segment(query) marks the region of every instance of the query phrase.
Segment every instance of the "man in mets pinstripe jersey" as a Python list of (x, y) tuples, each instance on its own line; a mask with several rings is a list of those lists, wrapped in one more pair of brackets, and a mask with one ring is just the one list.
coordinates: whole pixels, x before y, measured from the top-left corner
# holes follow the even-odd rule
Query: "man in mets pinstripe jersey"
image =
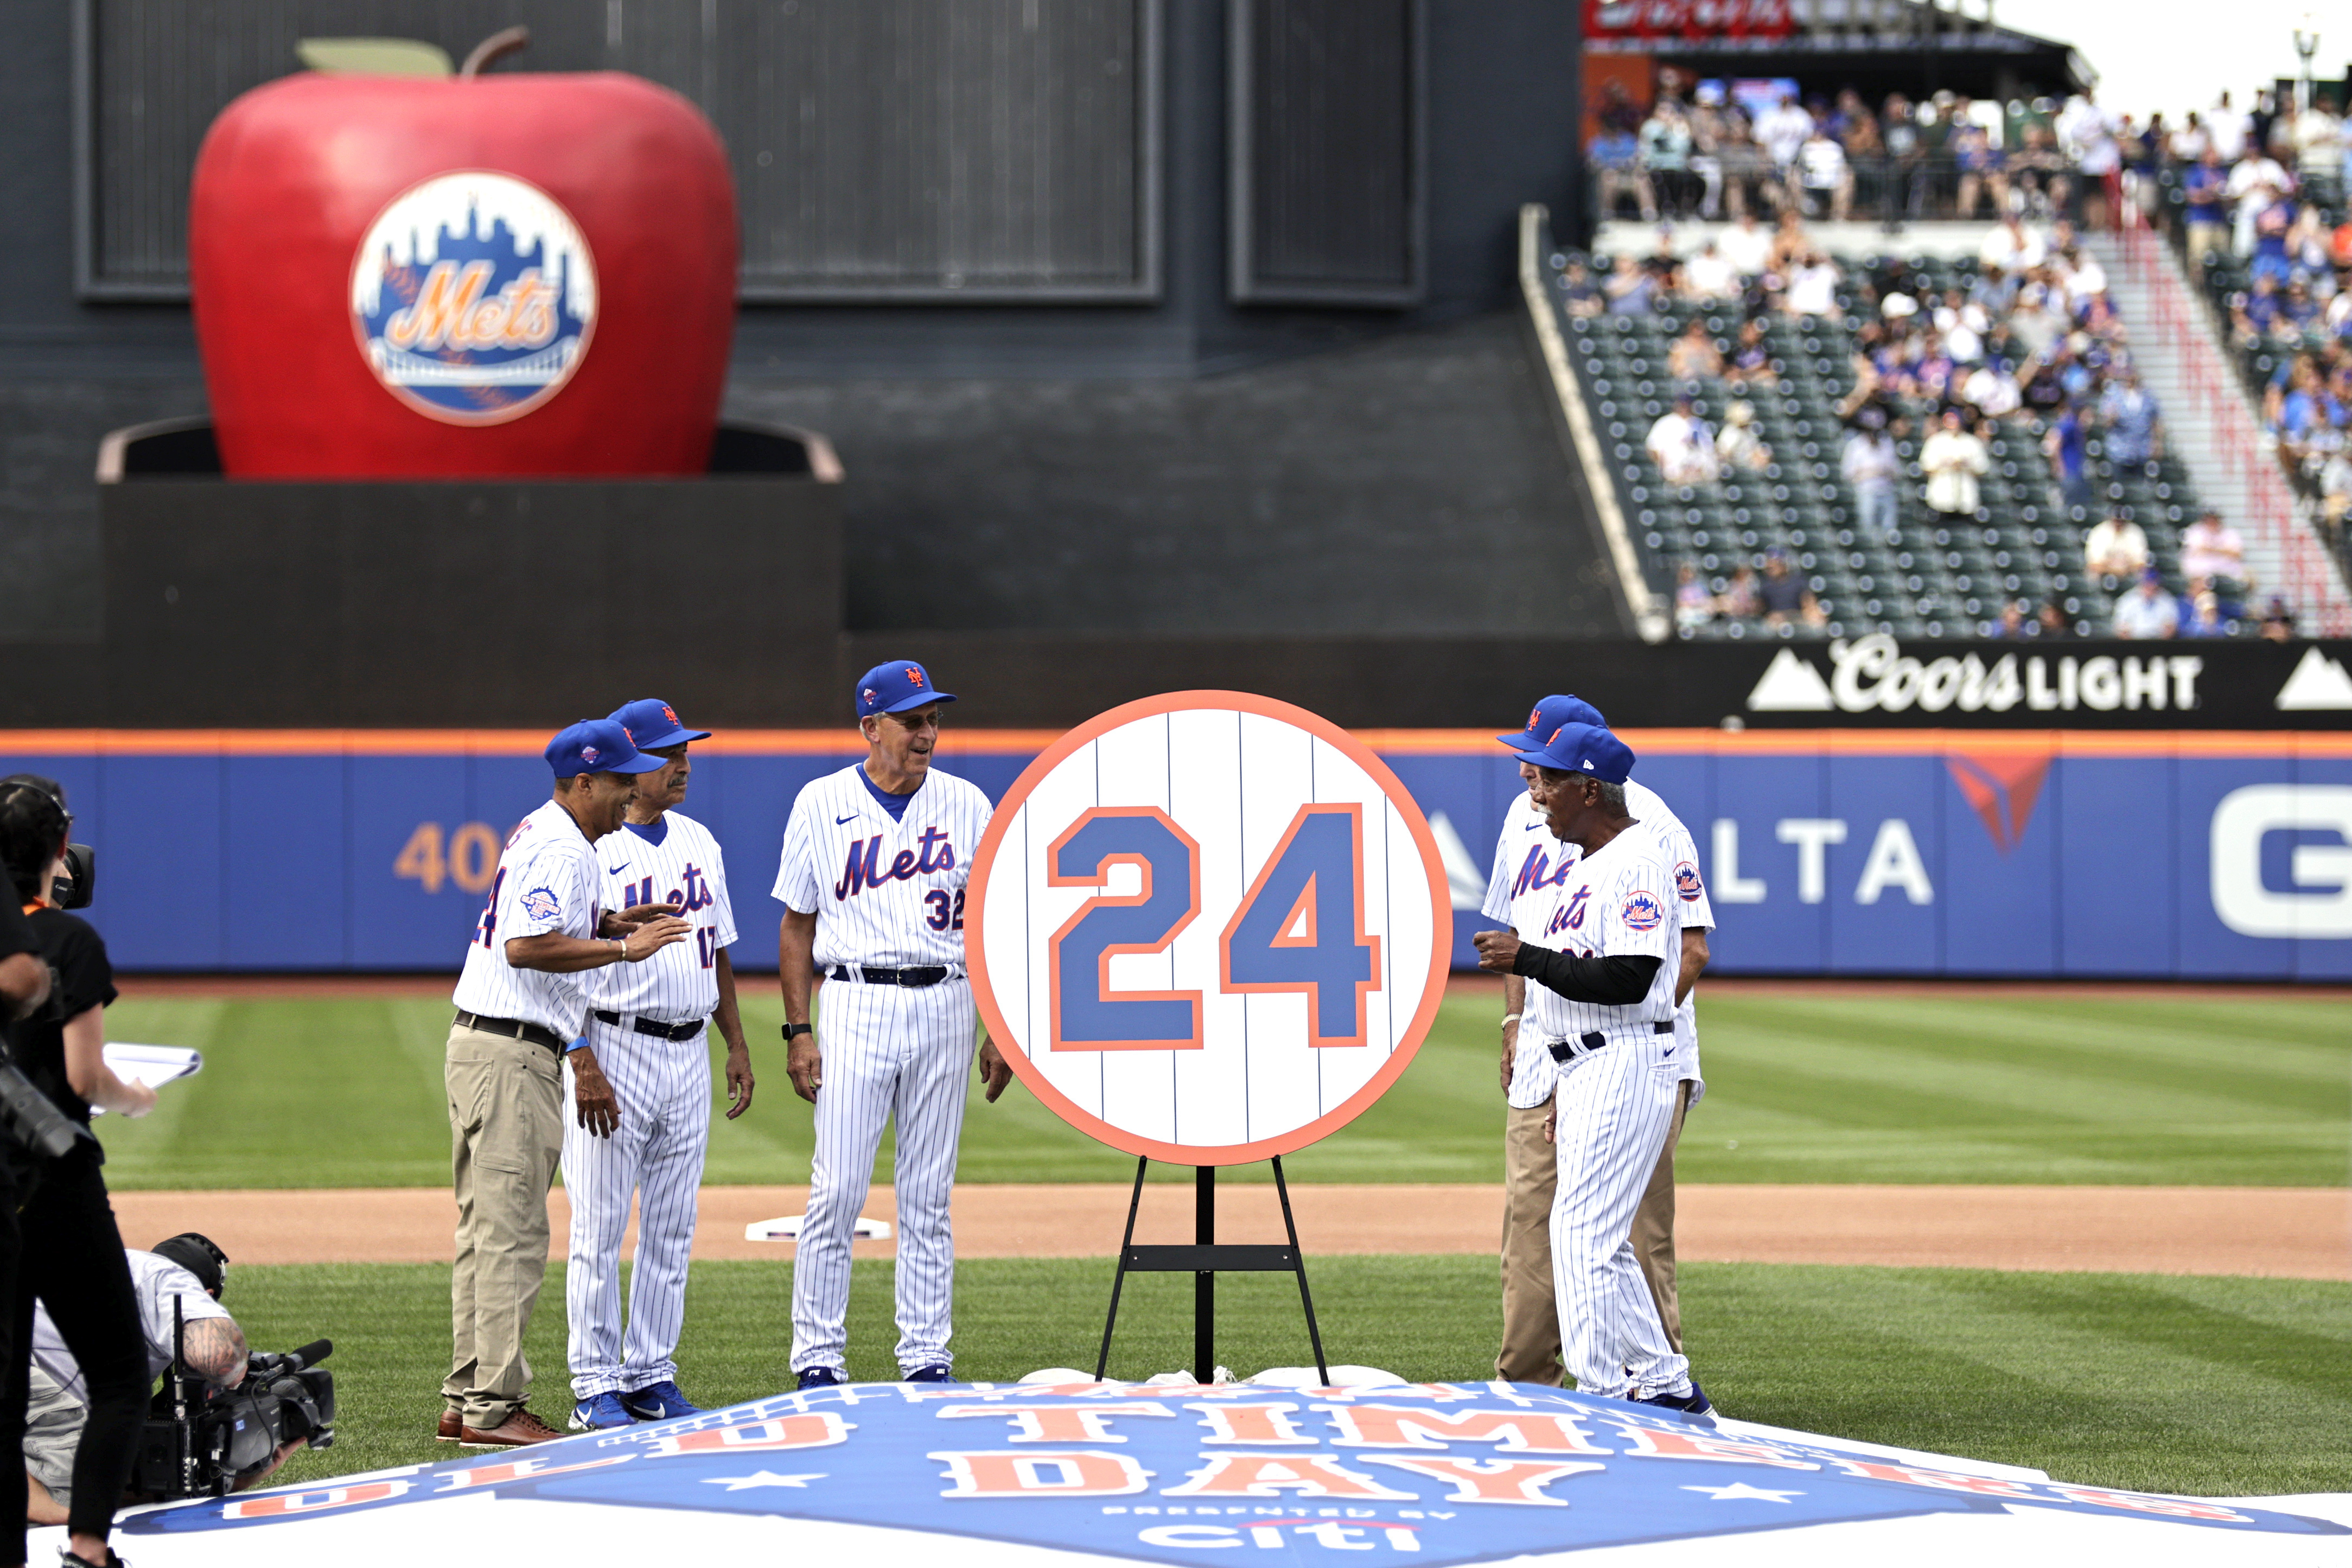
[[(964, 900), (971, 863), (992, 811), (984, 793), (931, 765), (944, 701), (919, 664), (894, 660), (866, 672), (854, 696), (867, 758), (805, 786), (796, 800), (785, 832), (775, 896), (786, 905), (778, 949), (790, 1074), (797, 1092), (816, 1106), (811, 1193), (794, 1261), (793, 1368), (803, 1389), (844, 1382), (852, 1231), (868, 1190), (884, 1124), (896, 1115), (898, 1363), (908, 1380), (950, 1382), (953, 1249), (948, 1212), (978, 1021), (965, 964)], [(978, 1064), (992, 1103), (1012, 1076), (992, 1042), (982, 1043)], [(825, 982), (821, 1029), (810, 1027), (812, 986)]]
[[(602, 842), (599, 864), (604, 902), (621, 909), (656, 907), (689, 922), (692, 936), (632, 968), (598, 971), (584, 982), (589, 1005), (584, 1034), (565, 1058), (576, 1112), (565, 1128), (562, 1164), (572, 1207), (567, 1295), (575, 1430), (614, 1427), (698, 1413), (677, 1387), (675, 1360), (709, 1131), (711, 1089), (705, 1022), (714, 1022), (725, 1042), (730, 1120), (750, 1108), (754, 1085), (728, 952), (737, 935), (720, 847), (706, 827), (676, 809), (688, 793), (690, 743), (710, 736), (684, 727), (668, 703), (651, 698), (626, 704), (612, 716), (663, 769), (641, 776), (620, 831)], [(625, 1336), (617, 1265), (634, 1196), (639, 1226)]]
[(1560, 1069), (1553, 1102), (1558, 1184), (1550, 1226), (1557, 1309), (1569, 1372), (1583, 1393), (1638, 1400), (1702, 1415), (1712, 1408), (1690, 1376), (1688, 1362), (1669, 1345), (1628, 1234), (1663, 1147), (1679, 1086), (1674, 1018), (1683, 917), (1667, 843), (1656, 831), (1633, 821), (1623, 797), (1633, 753), (1605, 728), (1570, 722), (1541, 747), (1517, 753), (1538, 769), (1538, 797), (1553, 836), (1580, 851), (1535, 942), (1504, 931), (1476, 933), (1483, 969), (1527, 977), (1530, 1031)]
[[(1559, 1068), (1546, 1050), (1518, 1050), (1526, 981), (1506, 974), (1500, 1078), (1507, 1096), (1506, 1206), (1501, 1260), (1505, 1322), (1496, 1373), (1507, 1380), (1558, 1385), (1563, 1374), (1549, 1235), (1559, 1167), (1547, 1131)], [(1671, 1348), (1682, 1350), (1674, 1243), (1674, 1158), (1685, 1112), (1703, 1095), (1693, 990), (1708, 960), (1712, 913), (1688, 829), (1654, 792), (1630, 777), (1624, 785), (1628, 809), (1641, 824), (1659, 829), (1673, 847), (1675, 889), (1684, 911), (1675, 1057), (1681, 1075), (1674, 1120), (1634, 1219), (1632, 1239)], [(1524, 941), (1538, 937), (1559, 888), (1571, 873), (1579, 849), (1551, 837), (1532, 788), (1540, 776), (1535, 765), (1521, 761), (1518, 771), (1531, 787), (1514, 797), (1496, 843), (1484, 913), (1510, 926)], [(1606, 725), (1598, 711), (1572, 695), (1551, 695), (1538, 701), (1524, 731), (1496, 737), (1514, 750), (1538, 749), (1566, 722)]]

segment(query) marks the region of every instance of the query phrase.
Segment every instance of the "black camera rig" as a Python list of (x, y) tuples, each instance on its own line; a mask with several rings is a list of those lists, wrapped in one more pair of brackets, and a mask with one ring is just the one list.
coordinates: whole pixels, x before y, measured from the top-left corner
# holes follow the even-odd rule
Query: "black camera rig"
[(332, 1373), (316, 1364), (332, 1352), (331, 1341), (321, 1339), (287, 1354), (255, 1353), (248, 1357), (247, 1378), (235, 1389), (215, 1389), (184, 1365), (181, 1300), (173, 1298), (173, 1363), (142, 1431), (132, 1486), (142, 1496), (164, 1500), (228, 1494), (241, 1478), (268, 1468), (281, 1445), (298, 1440), (315, 1449), (332, 1446), (335, 1402)]

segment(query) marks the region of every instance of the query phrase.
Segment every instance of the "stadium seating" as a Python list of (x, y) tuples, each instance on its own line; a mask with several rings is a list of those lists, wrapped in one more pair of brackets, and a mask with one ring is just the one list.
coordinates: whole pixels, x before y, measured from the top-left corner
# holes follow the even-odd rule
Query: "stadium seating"
[[(1712, 485), (1668, 487), (1643, 444), (1654, 422), (1687, 389), (1709, 425), (1719, 429), (1735, 392), (1720, 378), (1677, 385), (1668, 373), (1667, 345), (1696, 316), (1727, 359), (1744, 318), (1739, 301), (1674, 301), (1651, 315), (1576, 317), (1559, 305), (1569, 262), (1593, 259), (1564, 251), (1550, 256), (1554, 304), (1591, 418), (1652, 591), (1670, 603), (1679, 567), (1690, 563), (1718, 595), (1742, 562), (1760, 570), (1769, 552), (1781, 550), (1807, 579), (1828, 617), (1826, 626), (1780, 627), (1779, 636), (1841, 637), (1878, 630), (1910, 638), (1967, 638), (1993, 635), (2005, 603), (2062, 603), (2077, 636), (2105, 635), (2114, 584), (2084, 582), (2083, 532), (2099, 518), (2078, 508), (2058, 514), (2040, 422), (2029, 415), (1999, 423), (1974, 521), (1955, 529), (1926, 507), (1916, 459), (1927, 404), (1906, 404), (1911, 426), (1897, 447), (1909, 467), (1895, 541), (1867, 538), (1855, 529), (1855, 500), (1839, 468), (1844, 431), (1836, 405), (1853, 387), (1853, 333), (1848, 322), (1772, 314), (1765, 318), (1778, 384), (1747, 391), (1774, 464), (1759, 474), (1730, 472)], [(2183, 468), (2171, 458), (2134, 469), (2109, 462), (2094, 438), (2089, 446), (2097, 501), (2140, 523), (2167, 584), (2176, 595), (2187, 588), (2179, 570), (2178, 536), (2198, 504)], [(1977, 272), (1974, 259), (1842, 258), (1841, 307), (1851, 322), (1872, 277), (1899, 280), (1912, 290), (1966, 288)], [(1685, 637), (1773, 636), (1761, 622), (1719, 619), (1683, 630)]]

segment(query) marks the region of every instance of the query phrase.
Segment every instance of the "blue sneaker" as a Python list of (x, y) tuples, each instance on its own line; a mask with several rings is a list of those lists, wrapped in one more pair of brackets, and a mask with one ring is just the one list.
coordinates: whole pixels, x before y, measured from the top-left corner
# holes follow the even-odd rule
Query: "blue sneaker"
[(1663, 1394), (1643, 1398), (1635, 1398), (1630, 1401), (1678, 1411), (1692, 1415), (1707, 1415), (1713, 1412), (1714, 1406), (1698, 1384), (1693, 1378), (1690, 1394), (1682, 1396)]
[(945, 1384), (955, 1382), (949, 1366), (942, 1364), (934, 1364), (902, 1373), (902, 1381), (911, 1383)]
[(634, 1417), (616, 1393), (607, 1391), (576, 1404), (567, 1423), (572, 1431), (604, 1430), (628, 1426), (634, 1423)]
[(681, 1417), (702, 1413), (701, 1409), (687, 1400), (674, 1381), (667, 1379), (645, 1387), (623, 1393), (619, 1400), (629, 1415), (638, 1421), (652, 1422)]
[(802, 1391), (843, 1385), (845, 1380), (842, 1371), (836, 1368), (815, 1366), (800, 1371), (796, 1373), (798, 1389)]

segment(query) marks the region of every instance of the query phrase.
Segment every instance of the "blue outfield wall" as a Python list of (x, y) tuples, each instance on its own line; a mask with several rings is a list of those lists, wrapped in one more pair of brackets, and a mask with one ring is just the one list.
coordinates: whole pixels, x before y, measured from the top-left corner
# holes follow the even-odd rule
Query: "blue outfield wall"
[[(1719, 919), (1712, 972), (1720, 974), (1945, 974), (2352, 980), (2352, 737), (2315, 733), (1628, 731), (1642, 780), (1663, 794), (1693, 831)], [(0, 773), (28, 769), (63, 781), (79, 817), (76, 835), (100, 849), (99, 900), (91, 911), (120, 967), (135, 971), (455, 970), (508, 829), (548, 795), (541, 737), (499, 732), (50, 732), (0, 734)], [(698, 752), (688, 806), (726, 845), (746, 969), (766, 969), (775, 860), (789, 805), (803, 784), (850, 761), (855, 737), (772, 732), (730, 736)], [(1431, 817), (1454, 872), (1458, 904), (1475, 904), (1517, 776), (1490, 737), (1450, 731), (1367, 733)], [(999, 797), (1052, 735), (965, 731), (942, 749), (940, 763)], [(1470, 966), (1469, 933), (1487, 922), (1458, 908), (1455, 963)]]

